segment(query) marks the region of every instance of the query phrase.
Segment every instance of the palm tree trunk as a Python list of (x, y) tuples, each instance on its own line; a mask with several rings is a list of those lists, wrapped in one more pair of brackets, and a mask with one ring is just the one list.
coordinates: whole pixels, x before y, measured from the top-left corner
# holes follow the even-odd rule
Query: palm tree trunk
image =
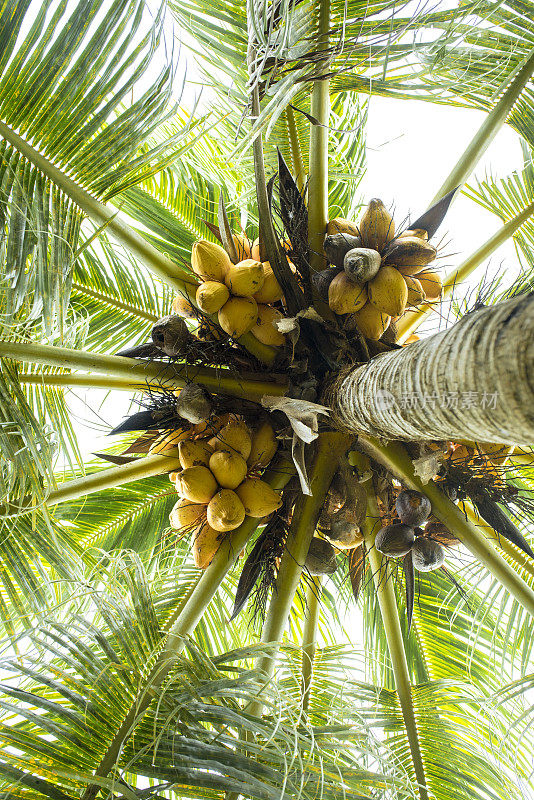
[(451, 328), (399, 350), (384, 354), (365, 365), (351, 370), (339, 377), (330, 392), (330, 403), (334, 417), (341, 428), (391, 440), (465, 440), (530, 445), (534, 439), (534, 295), (522, 295), (497, 305), (467, 314)]

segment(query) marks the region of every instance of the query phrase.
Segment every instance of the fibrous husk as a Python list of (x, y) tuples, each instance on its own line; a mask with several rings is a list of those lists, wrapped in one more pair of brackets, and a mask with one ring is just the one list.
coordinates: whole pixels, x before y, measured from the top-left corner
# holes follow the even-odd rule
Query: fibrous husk
[(432, 571), (441, 567), (445, 559), (445, 555), (443, 547), (436, 541), (425, 537), (418, 537), (412, 547), (412, 555), (414, 567), (419, 571), (424, 572)]
[(402, 523), (414, 527), (422, 525), (429, 516), (431, 512), (431, 504), (426, 496), (414, 490), (402, 490), (398, 495), (395, 502), (395, 507), (398, 515)]
[(330, 517), (328, 529), (325, 531), (325, 535), (340, 549), (351, 549), (357, 546), (362, 542), (364, 538), (359, 526), (355, 523), (354, 516), (351, 509), (342, 509)]
[(174, 506), (169, 515), (170, 524), (173, 529), (179, 530), (198, 525), (206, 516), (206, 504), (195, 504), (185, 498), (181, 498)]
[(206, 440), (195, 440), (187, 439), (180, 442), (178, 446), (179, 459), (183, 470), (193, 466), (208, 466), (209, 460), (213, 450)]
[(380, 269), (381, 263), (381, 257), (378, 251), (368, 248), (359, 247), (350, 250), (346, 253), (343, 264), (344, 271), (348, 274), (351, 279), (359, 283), (364, 283), (371, 280), (376, 276)]
[(246, 514), (251, 517), (260, 518), (269, 515), (282, 506), (282, 500), (279, 494), (272, 489), (267, 483), (259, 479), (252, 478), (248, 478), (236, 488), (236, 493), (243, 504)]
[(239, 263), (231, 266), (228, 270), (225, 277), (225, 282), (232, 295), (242, 297), (251, 297), (262, 288), (264, 281), (264, 274), (263, 265), (260, 261), (256, 261), (252, 259), (247, 259)]
[(384, 246), (394, 238), (395, 230), (393, 219), (380, 199), (373, 198), (366, 209), (359, 223), (359, 230), (363, 246), (381, 251)]
[(222, 489), (214, 495), (208, 504), (207, 509), (207, 519), (210, 526), (217, 531), (224, 532), (234, 530), (241, 525), (245, 517), (245, 509), (240, 499), (235, 492), (229, 489)]
[(283, 292), (269, 262), (263, 262), (263, 267), (264, 281), (262, 287), (254, 294), (254, 298), (258, 304), (265, 304), (277, 302), (283, 298)]
[(328, 301), (330, 309), (340, 315), (352, 313), (359, 311), (365, 304), (368, 298), (365, 286), (354, 281), (343, 271), (334, 277), (330, 284), (328, 292)]
[(337, 569), (336, 553), (334, 547), (328, 541), (314, 536), (311, 541), (309, 550), (305, 560), (305, 569), (313, 576), (333, 574)]
[(209, 396), (206, 390), (202, 387), (194, 383), (189, 383), (180, 390), (176, 402), (176, 412), (183, 418), (196, 425), (207, 421), (212, 411), (212, 404)]
[(340, 217), (335, 217), (327, 223), (327, 235), (340, 234), (346, 234), (358, 237), (360, 237), (360, 233), (356, 223)]
[(229, 289), (224, 283), (216, 281), (206, 281), (198, 287), (196, 294), (196, 302), (199, 308), (206, 314), (213, 314), (219, 311), (229, 298)]
[(162, 350), (167, 356), (180, 356), (184, 351), (185, 347), (193, 341), (193, 337), (186, 324), (182, 316), (177, 314), (164, 317), (157, 321), (152, 328), (151, 334), (154, 344)]
[(422, 285), (418, 279), (412, 276), (406, 275), (404, 277), (408, 289), (407, 306), (417, 306), (424, 302), (426, 298)]
[(399, 316), (405, 311), (408, 298), (408, 288), (405, 280), (398, 270), (390, 266), (382, 266), (375, 277), (369, 282), (367, 287), (370, 302), (381, 312), (390, 316)]
[(175, 485), (177, 491), (180, 496), (194, 503), (203, 504), (207, 504), (211, 500), (217, 489), (217, 483), (214, 476), (208, 468), (204, 466), (194, 466), (183, 470), (178, 474)]
[(229, 449), (239, 453), (246, 461), (250, 454), (252, 445), (250, 429), (243, 420), (231, 420), (228, 424), (221, 429), (214, 440), (214, 449)]
[(422, 240), (417, 237), (407, 237), (392, 242), (387, 251), (384, 259), (384, 263), (396, 266), (399, 271), (404, 274), (413, 275), (417, 274), (435, 259), (437, 252), (436, 248), (429, 243)]
[(191, 319), (195, 319), (196, 317), (195, 309), (189, 300), (185, 297), (181, 295), (177, 295), (174, 299), (172, 305), (172, 309), (174, 313), (182, 317)]
[(226, 273), (232, 265), (229, 257), (224, 248), (217, 244), (204, 240), (199, 240), (193, 244), (191, 256), (191, 265), (193, 272), (204, 280), (224, 282)]
[(258, 304), (258, 317), (250, 332), (263, 344), (274, 346), (282, 346), (285, 342), (285, 336), (280, 332), (274, 324), (285, 318), (279, 310), (268, 305)]
[(206, 569), (210, 564), (220, 545), (220, 533), (211, 527), (208, 523), (204, 523), (195, 534), (193, 542), (192, 550), (195, 566), (200, 569)]
[(270, 463), (278, 448), (278, 442), (273, 428), (269, 422), (265, 421), (252, 433), (251, 448), (247, 461), (248, 465), (252, 467), (265, 467)]
[(377, 533), (375, 541), (375, 546), (377, 550), (385, 555), (392, 557), (401, 557), (405, 555), (410, 551), (415, 540), (415, 533), (412, 527), (401, 523), (396, 523), (384, 527)]
[(330, 263), (339, 268), (343, 268), (345, 256), (350, 250), (361, 247), (361, 241), (359, 237), (350, 234), (342, 233), (337, 233), (325, 236), (323, 247), (325, 255)]
[(432, 302), (439, 300), (442, 292), (442, 281), (440, 275), (436, 272), (429, 270), (423, 270), (417, 274), (417, 279), (421, 285), (427, 301)]
[(218, 316), (219, 326), (229, 335), (234, 338), (238, 338), (251, 330), (256, 321), (258, 314), (258, 309), (256, 301), (251, 297), (231, 297), (219, 311)]
[(229, 489), (235, 489), (244, 479), (247, 473), (247, 463), (240, 454), (234, 450), (226, 449), (220, 449), (212, 453), (209, 459), (209, 468), (221, 487)]
[(371, 302), (367, 302), (364, 307), (350, 316), (349, 321), (349, 329), (355, 325), (363, 336), (370, 339), (377, 340), (381, 337), (390, 324), (391, 318), (392, 317), (378, 310)]

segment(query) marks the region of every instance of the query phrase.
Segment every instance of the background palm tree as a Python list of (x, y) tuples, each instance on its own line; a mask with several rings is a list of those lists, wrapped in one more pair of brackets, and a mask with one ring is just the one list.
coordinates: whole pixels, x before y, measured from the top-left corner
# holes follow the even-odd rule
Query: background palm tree
[[(502, 535), (502, 518), (481, 529), (471, 504), (456, 505), (419, 471), (405, 448), (374, 437), (393, 430), (367, 391), (364, 423), (338, 401), (334, 410), (363, 434), (350, 458), (367, 506), (364, 547), (343, 558), (329, 583), (300, 574), (338, 459), (353, 446), (355, 436), (322, 428), (313, 453), (305, 451), (311, 495), (300, 494), (263, 621), (262, 582), (253, 607), (229, 624), (239, 573), (233, 562), (263, 522), (249, 517), (222, 545), (204, 573), (192, 567), (188, 539), (168, 533), (168, 516), (177, 496), (163, 476), (177, 461), (157, 454), (123, 465), (119, 455), (132, 438), (122, 435), (107, 453), (116, 466), (82, 462), (65, 390), (78, 386), (124, 389), (185, 385), (193, 373), (185, 366), (150, 364), (110, 355), (148, 340), (153, 323), (169, 312), (174, 293), (195, 294), (189, 256), (195, 238), (211, 239), (220, 195), (225, 196), (231, 226), (256, 233), (259, 221), (270, 259), (284, 278), (275, 211), (271, 218), (266, 178), (279, 172), (278, 148), (302, 192), (306, 184), (312, 267), (322, 269), (322, 238), (328, 217), (360, 217), (358, 187), (364, 164), (366, 97), (371, 93), (445, 103), (488, 110), (485, 124), (435, 198), (440, 198), (464, 182), (497, 129), (507, 120), (522, 136), (525, 171), (504, 181), (486, 180), (466, 192), (502, 219), (504, 228), (444, 280), (447, 293), (513, 234), (524, 271), (514, 285), (494, 286), (482, 297), (488, 306), (503, 300), (523, 309), (530, 334), (534, 231), (531, 153), (534, 131), (531, 73), (534, 32), (529, 4), (470, 2), (449, 11), (384, 2), (170, 3), (177, 22), (191, 33), (204, 79), (216, 96), (212, 110), (188, 112), (172, 104), (173, 63), (152, 74), (163, 31), (163, 7), (148, 25), (142, 0), (37, 4), (5, 1), (0, 7), (0, 199), (3, 274), (1, 372), (4, 519), (0, 544), (2, 617), (4, 622), (1, 791), (4, 798), (147, 797), (342, 797), (520, 798), (532, 784), (530, 706), (534, 562), (525, 551)], [(377, 489), (386, 472), (432, 499), (433, 511), (467, 547), (448, 562), (448, 571), (402, 575), (372, 547), (378, 520)], [(479, 413), (475, 433), (455, 420), (466, 440), (483, 431), (485, 441), (518, 441), (525, 450), (500, 472), (518, 491), (506, 511), (528, 538), (531, 489), (529, 407), (515, 404), (510, 429), (522, 435), (502, 437), (491, 413)], [(247, 334), (240, 344), (255, 357), (255, 376), (195, 365), (194, 380), (213, 392), (256, 400), (285, 394), (288, 385), (271, 368), (276, 352)], [(430, 340), (369, 362), (363, 369), (372, 383), (387, 358), (409, 376), (439, 348)], [(364, 647), (351, 646), (339, 609), (354, 606), (358, 594)], [(282, 454), (264, 476), (278, 491), (291, 484), (295, 463)], [(464, 318), (451, 335), (496, 321), (504, 304)], [(449, 436), (448, 428), (423, 429), (419, 420), (408, 439)], [(400, 323), (404, 338), (425, 315), (422, 311)], [(516, 375), (528, 402), (528, 382)], [(67, 466), (57, 471), (58, 452)]]

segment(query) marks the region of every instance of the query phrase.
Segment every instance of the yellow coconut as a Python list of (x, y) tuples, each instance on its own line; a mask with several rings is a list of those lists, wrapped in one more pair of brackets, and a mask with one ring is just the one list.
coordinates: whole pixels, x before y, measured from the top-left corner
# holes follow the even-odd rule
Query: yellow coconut
[(331, 235), (339, 233), (352, 235), (353, 236), (359, 236), (359, 230), (357, 224), (354, 222), (340, 217), (336, 217), (329, 221), (327, 225), (327, 234)]
[(404, 343), (405, 345), (413, 343), (420, 340), (420, 337), (416, 334), (411, 334), (405, 341)]
[(195, 504), (186, 499), (180, 499), (174, 506), (169, 515), (170, 524), (172, 528), (178, 530), (191, 527), (199, 524), (202, 520), (206, 518), (206, 504)]
[(232, 266), (230, 259), (224, 248), (218, 244), (205, 240), (199, 240), (193, 244), (191, 256), (191, 266), (193, 271), (197, 275), (205, 280), (212, 280), (224, 282), (224, 278), (228, 269)]
[(258, 317), (256, 322), (250, 332), (263, 344), (274, 346), (281, 346), (285, 343), (285, 338), (283, 334), (279, 332), (275, 326), (275, 322), (284, 319), (283, 314), (278, 310), (268, 305), (258, 304)]
[(279, 283), (278, 282), (270, 265), (269, 262), (263, 262), (264, 282), (260, 290), (254, 294), (254, 299), (259, 303), (273, 303), (282, 299), (283, 293)]
[(171, 483), (174, 485), (176, 478), (179, 473), (179, 471), (173, 471), (169, 473), (168, 472), (168, 477)]
[(180, 462), (183, 470), (195, 466), (207, 466), (213, 450), (206, 440), (194, 440), (188, 439), (179, 443), (178, 448)]
[(249, 478), (241, 483), (236, 489), (236, 493), (242, 502), (245, 509), (246, 514), (252, 517), (260, 518), (268, 515), (278, 509), (283, 504), (279, 494), (272, 489), (267, 483), (259, 479)]
[(376, 276), (367, 285), (370, 302), (381, 312), (391, 316), (400, 316), (405, 310), (408, 298), (408, 288), (406, 282), (401, 274), (394, 267), (388, 266), (382, 266)]
[(263, 286), (264, 278), (263, 264), (259, 261), (251, 259), (247, 259), (230, 267), (225, 278), (225, 282), (232, 295), (243, 297), (250, 297), (260, 290)]
[(233, 234), (232, 236), (239, 262), (240, 261), (251, 258), (252, 242), (243, 234)]
[(440, 299), (442, 290), (442, 281), (440, 275), (436, 272), (428, 270), (425, 270), (417, 274), (417, 279), (420, 283), (422, 287), (428, 302), (434, 302)]
[(261, 261), (260, 252), (260, 247), (259, 238), (256, 238), (252, 244), (250, 258), (251, 258), (257, 261)]
[(256, 321), (258, 314), (257, 304), (253, 297), (231, 297), (220, 310), (218, 313), (218, 320), (221, 327), (227, 334), (234, 338), (238, 338), (250, 331)]
[(417, 278), (406, 275), (404, 277), (408, 290), (407, 306), (416, 306), (421, 304), (426, 298), (421, 284)]
[(384, 258), (384, 263), (396, 266), (402, 274), (414, 275), (420, 272), (435, 259), (437, 252), (436, 248), (432, 245), (415, 236), (411, 237), (406, 236), (391, 243)]
[(328, 292), (328, 303), (331, 310), (338, 314), (348, 314), (357, 311), (363, 307), (367, 301), (367, 292), (365, 286), (352, 280), (343, 270), (330, 281)]
[(212, 314), (219, 311), (229, 298), (229, 291), (226, 285), (218, 281), (206, 281), (198, 287), (196, 294), (196, 302), (199, 308), (207, 314)]
[(226, 449), (221, 449), (212, 453), (209, 460), (209, 468), (212, 473), (221, 487), (229, 489), (235, 489), (244, 479), (247, 473), (247, 463), (243, 457), (234, 450)]
[(192, 550), (195, 566), (200, 569), (206, 569), (210, 564), (220, 545), (220, 533), (212, 528), (209, 524), (204, 523), (195, 534), (193, 542)]
[(378, 340), (388, 328), (391, 318), (390, 316), (378, 310), (373, 304), (369, 302), (361, 309), (352, 315), (352, 319), (364, 337), (371, 339)]
[(181, 295), (177, 295), (174, 299), (172, 305), (172, 311), (182, 317), (192, 319), (196, 317), (195, 310), (193, 306), (187, 298)]
[(155, 454), (178, 455), (177, 449), (180, 442), (190, 436), (189, 431), (183, 430), (179, 430), (177, 431), (167, 432), (156, 437), (154, 441), (150, 446), (149, 451), (150, 454)]
[(180, 496), (194, 503), (204, 504), (209, 502), (217, 490), (217, 483), (211, 471), (206, 466), (193, 466), (183, 470), (178, 474), (175, 485), (176, 489)]
[(235, 492), (229, 489), (221, 489), (209, 502), (207, 508), (207, 516), (208, 524), (217, 531), (224, 532), (233, 530), (240, 526), (245, 517), (245, 509), (242, 502)]
[(244, 421), (240, 420), (232, 420), (223, 428), (219, 432), (215, 438), (214, 450), (228, 449), (238, 453), (246, 460), (250, 455), (252, 443), (250, 430)]
[(248, 464), (253, 467), (257, 466), (264, 467), (268, 465), (274, 456), (278, 448), (278, 442), (273, 428), (269, 422), (265, 421), (253, 433), (250, 453), (247, 460)]
[(363, 215), (360, 221), (359, 226), (360, 235), (363, 247), (370, 248), (379, 251), (389, 242), (394, 238), (395, 228), (393, 219), (380, 199), (374, 198), (370, 202)]

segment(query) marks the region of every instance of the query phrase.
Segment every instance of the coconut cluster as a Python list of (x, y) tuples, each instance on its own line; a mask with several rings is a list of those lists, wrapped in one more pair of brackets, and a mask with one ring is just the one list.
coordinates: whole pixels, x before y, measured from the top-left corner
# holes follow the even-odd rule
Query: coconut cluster
[(356, 327), (368, 339), (379, 339), (396, 319), (403, 315), (407, 309), (414, 308), (424, 302), (434, 302), (440, 299), (442, 286), (438, 273), (428, 268), (436, 258), (437, 250), (428, 240), (427, 231), (409, 229), (396, 233), (393, 219), (380, 199), (372, 199), (358, 224), (342, 217), (329, 220), (323, 248), (331, 267), (316, 274), (314, 281), (319, 293), (337, 315), (349, 316), (344, 325), (349, 329)]
[(281, 496), (258, 476), (271, 461), (278, 447), (274, 430), (268, 422), (263, 422), (253, 432), (242, 418), (227, 416), (211, 425), (210, 437), (206, 437), (206, 428), (197, 425), (185, 434), (165, 434), (165, 438), (168, 454), (171, 441), (177, 452), (182, 470), (170, 474), (170, 479), (180, 497), (170, 513), (171, 528), (180, 530), (189, 529), (194, 532), (193, 553), (196, 566), (205, 570), (217, 551), (223, 536), (239, 527), (247, 516), (261, 518), (269, 515), (281, 506)]
[[(205, 240), (196, 241), (193, 245), (191, 256), (191, 266), (193, 271), (202, 281), (196, 292), (196, 304), (201, 311), (209, 315), (217, 314), (218, 322), (223, 331), (236, 340), (249, 331), (262, 343), (274, 346), (284, 345), (284, 337), (273, 324), (283, 317), (281, 312), (270, 304), (281, 301), (283, 293), (269, 263), (260, 261), (259, 242), (252, 243), (243, 235), (233, 234), (233, 240), (239, 261), (233, 264), (225, 249), (218, 244)], [(191, 304), (178, 297), (173, 308), (177, 313), (192, 311)]]

